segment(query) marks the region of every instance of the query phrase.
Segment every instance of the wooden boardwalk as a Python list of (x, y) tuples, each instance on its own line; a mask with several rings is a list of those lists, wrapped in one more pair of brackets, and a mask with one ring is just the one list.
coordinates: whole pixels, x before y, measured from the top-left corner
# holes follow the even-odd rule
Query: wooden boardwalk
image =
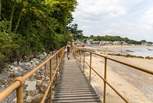
[(77, 63), (75, 59), (71, 56), (69, 61), (66, 57), (65, 59), (64, 68), (63, 68), (61, 76), (58, 81), (55, 90), (55, 95), (53, 101), (53, 103), (101, 103), (99, 98), (96, 94), (94, 90), (89, 84), (84, 75), (81, 71), (78, 64)]

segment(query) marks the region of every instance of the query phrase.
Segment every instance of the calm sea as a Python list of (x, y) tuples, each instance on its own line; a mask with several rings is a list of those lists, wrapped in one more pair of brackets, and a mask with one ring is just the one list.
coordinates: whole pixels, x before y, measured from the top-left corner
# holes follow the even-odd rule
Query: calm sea
[(127, 53), (132, 55), (139, 56), (147, 57), (148, 56), (153, 57), (153, 47), (148, 47), (150, 48), (125, 48), (121, 49), (124, 51), (122, 52), (127, 52)]

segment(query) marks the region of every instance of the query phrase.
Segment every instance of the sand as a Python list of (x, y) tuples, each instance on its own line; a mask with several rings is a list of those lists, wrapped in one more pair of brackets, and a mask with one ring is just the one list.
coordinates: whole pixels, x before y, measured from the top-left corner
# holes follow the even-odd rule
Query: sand
[[(117, 63), (111, 62), (113, 61), (108, 61), (108, 65), (107, 77), (108, 82), (111, 83), (112, 86), (118, 90), (120, 94), (124, 96), (129, 102), (130, 103), (153, 103), (153, 76), (138, 71), (128, 67)], [(124, 62), (130, 63), (130, 64), (138, 66), (145, 69), (153, 71), (153, 60), (149, 60), (138, 58), (130, 58), (115, 56), (110, 56), (113, 58), (120, 60)], [(92, 72), (92, 84), (94, 87), (98, 95), (99, 94), (102, 98), (103, 94), (103, 81), (101, 80)], [(104, 61), (102, 58), (95, 56), (93, 56), (93, 61), (92, 65), (99, 74), (103, 76), (104, 72)], [(117, 94), (115, 94), (107, 85), (107, 99), (106, 97), (107, 103), (124, 103)], [(85, 74), (86, 72), (86, 74), (88, 78), (89, 67), (88, 69), (86, 64)], [(89, 62), (89, 56), (86, 56), (86, 61)]]
[(120, 54), (124, 55), (131, 54), (128, 52), (124, 51), (124, 48), (128, 49), (129, 48), (144, 48), (153, 49), (153, 46), (138, 45), (121, 45), (123, 46), (119, 45), (106, 45), (102, 46), (87, 46), (86, 48), (93, 50), (97, 52), (99, 52), (105, 54)]

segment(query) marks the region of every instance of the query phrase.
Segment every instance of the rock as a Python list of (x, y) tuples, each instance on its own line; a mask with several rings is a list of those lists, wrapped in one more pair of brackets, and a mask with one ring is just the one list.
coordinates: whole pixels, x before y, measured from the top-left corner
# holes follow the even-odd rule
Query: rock
[(13, 72), (16, 71), (23, 71), (23, 70), (20, 66), (10, 65), (9, 66), (9, 71)]
[(26, 103), (31, 103), (32, 102), (32, 98), (34, 97), (30, 96), (27, 96), (26, 101)]
[(36, 82), (38, 87), (40, 87), (43, 81), (44, 80), (37, 80)]
[(45, 58), (43, 54), (41, 54), (37, 57), (42, 60), (43, 59)]
[(33, 58), (32, 60), (35, 64), (39, 64), (40, 60), (36, 58)]
[(10, 65), (9, 70), (9, 77), (13, 77), (12, 78), (14, 77), (21, 76), (24, 70), (19, 66), (16, 66)]
[(32, 81), (36, 81), (36, 77), (34, 76), (37, 74), (35, 74), (28, 80)]
[(32, 66), (32, 67), (36, 66), (36, 63), (35, 62), (31, 60), (30, 62)]
[(15, 65), (17, 65), (17, 61), (16, 61), (12, 63)]
[(41, 53), (43, 54), (38, 55), (38, 58), (42, 60), (43, 59), (47, 56), (47, 53), (45, 52)]
[(15, 78), (16, 76), (14, 72), (10, 72), (9, 77), (11, 78)]
[(20, 72), (16, 71), (15, 74), (16, 78), (17, 77), (22, 75), (22, 72)]
[(20, 63), (20, 65), (25, 71), (30, 70), (32, 69), (33, 65), (29, 62), (24, 62)]
[(26, 80), (25, 85), (27, 85), (26, 91), (35, 91), (36, 89), (36, 81), (27, 81)]
[(46, 81), (50, 81), (48, 80), (50, 79), (47, 75), (45, 79)]
[(15, 70), (17, 70), (17, 68), (15, 66), (11, 65), (9, 65), (9, 71), (11, 71), (11, 72)]
[(5, 85), (3, 84), (2, 86), (0, 83), (0, 91), (4, 89)]
[(42, 80), (43, 79), (41, 75), (37, 75), (34, 77), (38, 80)]
[(48, 84), (48, 82), (46, 81), (41, 82), (41, 80), (37, 85), (37, 86), (39, 90), (39, 92), (44, 93), (46, 91)]
[(13, 103), (17, 103), (17, 101), (15, 97), (12, 102)]
[(30, 103), (40, 103), (41, 99), (43, 98), (43, 94), (37, 94), (39, 95), (36, 95), (32, 98), (32, 102)]
[(47, 56), (47, 53), (45, 52), (42, 53), (44, 54), (42, 55)]

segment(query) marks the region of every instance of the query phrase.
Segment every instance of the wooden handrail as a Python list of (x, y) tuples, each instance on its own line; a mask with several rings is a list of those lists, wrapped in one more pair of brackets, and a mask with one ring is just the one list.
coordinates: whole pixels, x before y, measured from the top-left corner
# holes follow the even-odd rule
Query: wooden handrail
[(107, 81), (107, 80), (102, 77), (97, 71), (86, 62), (85, 62), (88, 66), (89, 67), (90, 67), (92, 71), (94, 71), (95, 74), (105, 82), (106, 82), (107, 86), (108, 84), (110, 88), (114, 90), (114, 92), (120, 96), (126, 103), (128, 103), (128, 100), (127, 102), (126, 98), (123, 97), (112, 85), (108, 82)]
[(143, 68), (130, 64), (116, 59), (109, 57), (105, 55), (99, 54), (92, 51), (90, 51), (84, 48), (77, 48), (80, 50), (85, 52), (89, 52), (96, 55), (101, 57), (106, 58), (109, 60), (122, 64), (128, 66), (133, 68), (131, 69), (135, 69), (149, 74), (153, 75), (153, 71), (147, 70)]
[[(42, 69), (40, 68), (44, 66), (49, 62), (51, 62), (49, 61), (55, 58), (55, 57), (59, 57), (59, 60), (62, 61), (64, 54), (64, 48), (59, 49), (55, 54), (54, 54), (50, 56), (45, 60), (37, 66), (33, 68), (30, 72), (28, 72), (22, 76), (16, 78), (16, 80), (10, 85), (1, 92), (0, 93), (0, 102), (4, 100), (6, 98), (13, 92), (16, 90), (17, 90), (17, 103), (23, 103), (24, 99), (23, 101), (24, 97), (23, 99), (23, 87), (25, 80), (26, 80), (32, 76), (40, 69)], [(51, 85), (54, 79), (58, 72), (57, 70), (59, 69), (56, 69), (56, 71), (53, 77), (52, 76), (52, 80), (50, 80), (49, 85), (47, 89), (45, 93), (47, 93), (47, 94), (44, 95), (44, 99), (48, 96), (46, 95), (48, 95), (48, 88), (51, 88)], [(59, 62), (59, 64), (55, 67), (58, 68), (59, 68), (61, 62)], [(40, 103), (44, 103), (45, 99)], [(57, 56), (57, 55), (61, 55), (62, 56)]]
[(6, 98), (8, 96), (15, 90), (20, 86), (20, 82), (18, 81), (16, 81), (13, 83), (4, 90), (1, 92), (0, 93), (0, 102)]
[[(87, 63), (88, 62), (84, 62), (82, 63), (86, 63), (88, 67), (90, 68), (89, 71), (89, 84), (91, 81), (91, 70), (100, 78), (103, 80), (104, 84), (103, 103), (106, 103), (106, 84), (120, 97), (121, 97), (122, 100), (124, 100), (124, 102), (128, 103), (128, 100), (119, 93), (118, 90), (113, 87), (107, 80), (107, 67), (108, 63), (107, 65), (107, 60), (109, 60), (125, 65), (129, 67), (133, 67), (131, 68), (148, 74), (149, 74), (153, 76), (153, 71), (147, 70), (143, 68), (141, 68), (137, 66), (127, 63), (123, 62), (107, 56), (105, 55), (100, 54), (96, 53), (93, 51), (86, 48), (79, 47), (75, 47), (74, 45), (74, 56), (77, 57), (76, 55), (79, 55), (78, 58), (75, 58), (81, 63), (81, 57), (80, 52), (83, 52), (84, 54), (86, 53), (90, 53), (90, 58), (89, 56), (90, 62), (89, 60), (90, 64)], [(104, 66), (104, 77), (103, 77), (91, 66), (92, 62), (92, 54), (96, 55), (105, 59)], [(80, 59), (78, 59), (79, 57)], [(85, 59), (85, 56), (84, 57)]]
[[(54, 81), (54, 79), (56, 76), (56, 75), (60, 68), (59, 67), (62, 62), (62, 59), (61, 59), (55, 70), (55, 73), (52, 78), (53, 78), (49, 83), (49, 85), (40, 103), (45, 103), (45, 101), (50, 89), (51, 89), (52, 85)], [(62, 53), (62, 58), (64, 55), (64, 53)]]

